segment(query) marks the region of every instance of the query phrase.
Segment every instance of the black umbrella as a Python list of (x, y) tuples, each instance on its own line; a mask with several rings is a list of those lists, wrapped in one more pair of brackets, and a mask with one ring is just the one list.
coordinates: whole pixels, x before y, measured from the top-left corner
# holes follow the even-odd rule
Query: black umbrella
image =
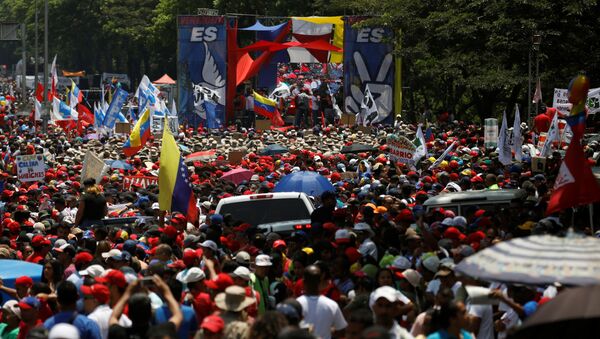
[(539, 306), (538, 310), (525, 321), (521, 329), (510, 338), (591, 338), (598, 337), (598, 325), (600, 321), (600, 285), (572, 288), (561, 292), (553, 299), (544, 304)]
[(353, 144), (349, 146), (343, 146), (341, 150), (341, 153), (354, 153), (369, 152), (374, 151), (374, 147), (370, 145), (362, 144)]
[(271, 144), (260, 150), (259, 153), (261, 155), (265, 155), (270, 156), (278, 154), (288, 153), (289, 149), (278, 144)]

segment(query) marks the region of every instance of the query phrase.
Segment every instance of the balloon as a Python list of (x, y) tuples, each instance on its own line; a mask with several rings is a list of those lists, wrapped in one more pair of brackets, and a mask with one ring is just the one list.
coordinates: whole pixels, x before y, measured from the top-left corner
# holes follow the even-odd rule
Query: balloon
[(0, 106), (6, 106), (7, 102), (4, 100), (0, 100)]
[(580, 75), (573, 79), (572, 79), (569, 85), (569, 102), (576, 105), (586, 100), (590, 86), (589, 80), (585, 75)]
[(0, 96), (0, 101), (4, 101), (7, 99), (3, 96)]

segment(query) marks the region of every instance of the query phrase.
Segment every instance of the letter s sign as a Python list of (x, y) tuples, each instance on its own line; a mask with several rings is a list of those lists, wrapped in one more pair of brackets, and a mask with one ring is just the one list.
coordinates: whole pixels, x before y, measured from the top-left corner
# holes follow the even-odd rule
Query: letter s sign
[(360, 29), (357, 35), (357, 41), (355, 42), (362, 43), (369, 43), (367, 42), (376, 43), (380, 43), (382, 40), (384, 33), (384, 29), (382, 28), (362, 28), (364, 29)]
[(193, 27), (191, 34), (190, 41), (193, 42), (206, 42), (215, 41), (217, 37), (217, 33), (218, 31), (217, 27), (210, 26), (208, 27)]

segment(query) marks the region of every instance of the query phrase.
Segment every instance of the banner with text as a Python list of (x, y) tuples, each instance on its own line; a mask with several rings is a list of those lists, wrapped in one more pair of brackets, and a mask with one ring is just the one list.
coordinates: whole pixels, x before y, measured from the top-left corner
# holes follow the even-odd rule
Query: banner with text
[[(569, 114), (572, 106), (569, 102), (568, 97), (568, 89), (563, 89), (555, 88), (554, 91), (553, 102), (552, 106), (564, 114)], [(600, 112), (600, 88), (589, 89), (588, 96), (586, 105), (589, 109), (589, 114), (594, 114)]]
[[(178, 115), (182, 123), (187, 123), (195, 127), (201, 124), (205, 127), (212, 128), (219, 128), (224, 124), (225, 114), (226, 92), (227, 47), (225, 17), (221, 16), (178, 16), (178, 23), (178, 105), (179, 109)], [(212, 110), (212, 104), (208, 113), (204, 101), (216, 102), (214, 116)]]
[(414, 165), (414, 156), (416, 149), (416, 145), (407, 138), (403, 136), (397, 136), (392, 134), (387, 136), (387, 143), (390, 160), (394, 162), (398, 162), (410, 165)]
[(140, 176), (126, 176), (125, 178), (124, 176), (123, 187), (126, 191), (127, 190), (131, 188), (131, 186), (138, 186), (141, 188), (146, 188), (150, 185), (157, 185), (158, 183), (158, 177)]
[(384, 41), (384, 37), (389, 37), (393, 34), (389, 29), (378, 27), (366, 27), (358, 28), (352, 27), (361, 21), (361, 17), (348, 17), (345, 24), (344, 35), (344, 91), (345, 95), (344, 102), (345, 112), (353, 114), (359, 113), (364, 92), (367, 85), (375, 101), (378, 113), (376, 118), (368, 124), (393, 124), (395, 64), (392, 45)]
[(46, 171), (45, 161), (43, 155), (39, 154), (35, 154), (31, 155), (22, 155), (16, 157), (17, 170), (18, 180), (22, 182), (39, 181), (43, 181), (45, 177), (45, 169)]

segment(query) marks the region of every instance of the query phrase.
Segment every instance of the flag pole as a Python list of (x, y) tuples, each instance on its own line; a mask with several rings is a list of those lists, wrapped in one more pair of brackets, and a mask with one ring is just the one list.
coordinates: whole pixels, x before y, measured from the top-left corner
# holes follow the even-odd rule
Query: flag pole
[(594, 231), (593, 213), (593, 209), (594, 205), (590, 203), (588, 206), (589, 215), (590, 225), (592, 235), (594, 235), (595, 232)]

